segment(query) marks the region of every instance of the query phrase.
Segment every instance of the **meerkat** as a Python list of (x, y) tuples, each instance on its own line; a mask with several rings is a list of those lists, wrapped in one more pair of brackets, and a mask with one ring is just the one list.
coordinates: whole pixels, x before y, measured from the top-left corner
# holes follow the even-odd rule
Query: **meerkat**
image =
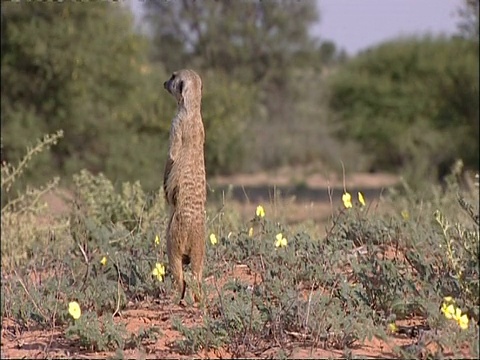
[(198, 295), (194, 293), (195, 301), (200, 301), (202, 275), (205, 252), (205, 215), (206, 193), (206, 180), (204, 150), (205, 135), (201, 112), (202, 82), (200, 76), (192, 70), (180, 70), (173, 73), (170, 79), (164, 83), (164, 88), (177, 100), (177, 111), (172, 121), (169, 138), (169, 146), (164, 175), (164, 188), (165, 198), (170, 208), (170, 214), (166, 237), (169, 266), (175, 283), (180, 295), (180, 301), (184, 299), (186, 285), (183, 274), (183, 266), (190, 263), (193, 275), (198, 287)]

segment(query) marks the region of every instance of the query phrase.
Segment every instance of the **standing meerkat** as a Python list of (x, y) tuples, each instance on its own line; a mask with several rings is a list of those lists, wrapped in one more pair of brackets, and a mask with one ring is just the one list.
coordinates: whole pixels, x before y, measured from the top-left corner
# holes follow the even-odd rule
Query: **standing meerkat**
[[(183, 265), (191, 263), (192, 272), (198, 287), (198, 294), (200, 294), (205, 250), (205, 222), (206, 180), (204, 150), (204, 144), (205, 138), (201, 110), (202, 82), (200, 76), (192, 70), (180, 70), (173, 73), (170, 79), (164, 83), (164, 88), (177, 100), (177, 112), (172, 121), (170, 132), (168, 154), (165, 166), (164, 177), (164, 187), (165, 197), (170, 209), (170, 216), (166, 235), (169, 266), (182, 300), (184, 298), (186, 285), (183, 274)], [(195, 300), (200, 300), (194, 292)]]

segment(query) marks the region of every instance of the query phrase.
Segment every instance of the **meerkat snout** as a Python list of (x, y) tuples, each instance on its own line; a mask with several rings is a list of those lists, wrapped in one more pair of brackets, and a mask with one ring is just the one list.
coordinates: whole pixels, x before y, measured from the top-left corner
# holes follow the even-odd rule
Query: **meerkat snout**
[[(190, 70), (180, 70), (180, 71), (173, 73), (171, 77), (168, 81), (164, 82), (164, 88), (172, 95), (178, 100), (183, 97), (183, 93), (185, 82), (185, 74), (189, 74), (193, 77), (189, 82), (192, 89), (196, 87), (198, 81), (201, 83), (200, 77), (194, 72)], [(193, 90), (193, 96), (201, 98), (201, 88), (199, 95)]]

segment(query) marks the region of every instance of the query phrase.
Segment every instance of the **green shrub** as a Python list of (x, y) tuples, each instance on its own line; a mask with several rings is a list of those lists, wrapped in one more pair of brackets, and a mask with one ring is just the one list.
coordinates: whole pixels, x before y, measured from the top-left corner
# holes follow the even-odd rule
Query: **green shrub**
[(421, 179), (436, 179), (440, 168), (448, 166), (457, 158), (463, 158), (467, 167), (477, 169), (479, 164), (478, 89), (478, 42), (458, 39), (426, 38), (419, 39), (404, 39), (388, 42), (361, 54), (336, 71), (329, 81), (330, 94), (329, 105), (335, 114), (334, 120), (342, 125), (338, 134), (343, 138), (350, 138), (360, 142), (366, 152), (373, 155), (371, 168), (402, 171), (414, 184)]
[[(60, 178), (55, 178), (42, 187), (37, 188), (29, 186), (25, 188), (22, 182), (22, 178), (26, 170), (34, 159), (52, 146), (57, 144), (58, 140), (63, 137), (63, 131), (59, 130), (54, 134), (46, 135), (33, 147), (27, 147), (26, 153), (16, 165), (3, 161), (1, 168), (1, 198), (2, 202), (1, 215), (1, 245), (2, 267), (8, 267), (16, 265), (30, 257), (35, 247), (43, 246), (47, 244), (55, 230), (62, 230), (66, 227), (64, 223), (59, 223), (54, 225), (42, 224), (37, 217), (46, 206), (41, 197), (56, 187)], [(38, 226), (25, 226), (26, 223), (31, 224), (38, 222)]]
[[(258, 352), (273, 339), (283, 349), (287, 349), (292, 339), (301, 339), (317, 347), (341, 349), (347, 355), (355, 345), (373, 337), (386, 338), (389, 328), (420, 339), (413, 348), (394, 348), (398, 356), (420, 357), (430, 351), (422, 338), (426, 332), (438, 349), (451, 349), (456, 355), (466, 343), (473, 354), (477, 353), (479, 306), (478, 287), (479, 274), (478, 239), (480, 232), (478, 222), (473, 224), (470, 217), (459, 217), (448, 236), (442, 239), (436, 207), (440, 207), (450, 215), (458, 214), (459, 206), (474, 214), (478, 212), (465, 205), (465, 197), (478, 202), (478, 193), (463, 194), (460, 205), (453, 202), (458, 184), (441, 195), (436, 188), (430, 195), (422, 194), (423, 203), (411, 194), (407, 197), (392, 196), (390, 201), (396, 215), (378, 215), (357, 203), (352, 208), (338, 211), (325, 239), (314, 239), (304, 232), (290, 233), (288, 229), (266, 217), (254, 216), (251, 224), (225, 236), (221, 236), (215, 244), (208, 243), (208, 274), (214, 275), (214, 301), (208, 305), (208, 318), (204, 318), (202, 324), (193, 327), (177, 326), (185, 338), (178, 341), (179, 348), (187, 354), (192, 354), (202, 349), (225, 347), (236, 356)], [(461, 310), (470, 320), (466, 332), (444, 317), (440, 310), (444, 297), (452, 296)], [(245, 264), (255, 279), (254, 283), (232, 279), (219, 288), (220, 274), (231, 271), (236, 264)], [(421, 324), (408, 327), (394, 325), (399, 321), (419, 316), (425, 320)], [(276, 247), (279, 232), (287, 241), (287, 247)], [(444, 246), (446, 239), (455, 239), (455, 249)], [(216, 229), (218, 234), (227, 234), (228, 229), (218, 225)]]
[[(101, 351), (140, 344), (148, 334), (135, 338), (127, 337), (123, 325), (114, 322), (113, 317), (126, 307), (127, 301), (142, 301), (157, 297), (170, 287), (152, 276), (152, 270), (157, 263), (165, 263), (165, 243), (160, 240), (165, 231), (166, 215), (163, 200), (154, 201), (136, 184), (123, 183), (120, 193), (102, 174), (95, 176), (86, 171), (74, 176), (73, 199), (70, 205), (71, 211), (65, 232), (59, 233), (54, 240), (38, 242), (38, 238), (28, 239), (29, 252), (25, 255), (20, 248), (2, 248), (2, 266), (6, 273), (2, 286), (2, 318), (13, 317), (25, 330), (34, 327), (48, 328), (70, 324), (65, 331), (66, 337), (79, 342), (87, 350)], [(42, 214), (34, 206), (24, 207), (25, 199), (21, 196), (22, 202), (14, 199), (2, 209), (2, 235), (11, 236), (18, 226), (24, 227), (23, 234), (37, 234), (36, 215)], [(71, 300), (80, 303), (82, 315), (73, 322), (67, 310)], [(37, 210), (29, 219), (22, 217), (18, 223), (12, 223), (10, 219), (32, 211)], [(36, 147), (43, 148), (55, 139), (48, 136)], [(21, 167), (8, 167), (5, 174), (14, 176)], [(42, 194), (36, 190), (27, 196)], [(20, 267), (17, 259), (20, 255), (22, 260)], [(29, 150), (27, 157), (34, 151)], [(6, 181), (11, 178), (2, 176)]]

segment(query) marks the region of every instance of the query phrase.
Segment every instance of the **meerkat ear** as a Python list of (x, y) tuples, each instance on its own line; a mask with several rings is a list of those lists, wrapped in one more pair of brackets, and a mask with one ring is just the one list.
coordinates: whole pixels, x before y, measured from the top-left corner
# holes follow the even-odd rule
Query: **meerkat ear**
[(183, 96), (184, 82), (182, 81), (180, 81), (179, 86), (179, 90), (180, 94), (182, 94)]

